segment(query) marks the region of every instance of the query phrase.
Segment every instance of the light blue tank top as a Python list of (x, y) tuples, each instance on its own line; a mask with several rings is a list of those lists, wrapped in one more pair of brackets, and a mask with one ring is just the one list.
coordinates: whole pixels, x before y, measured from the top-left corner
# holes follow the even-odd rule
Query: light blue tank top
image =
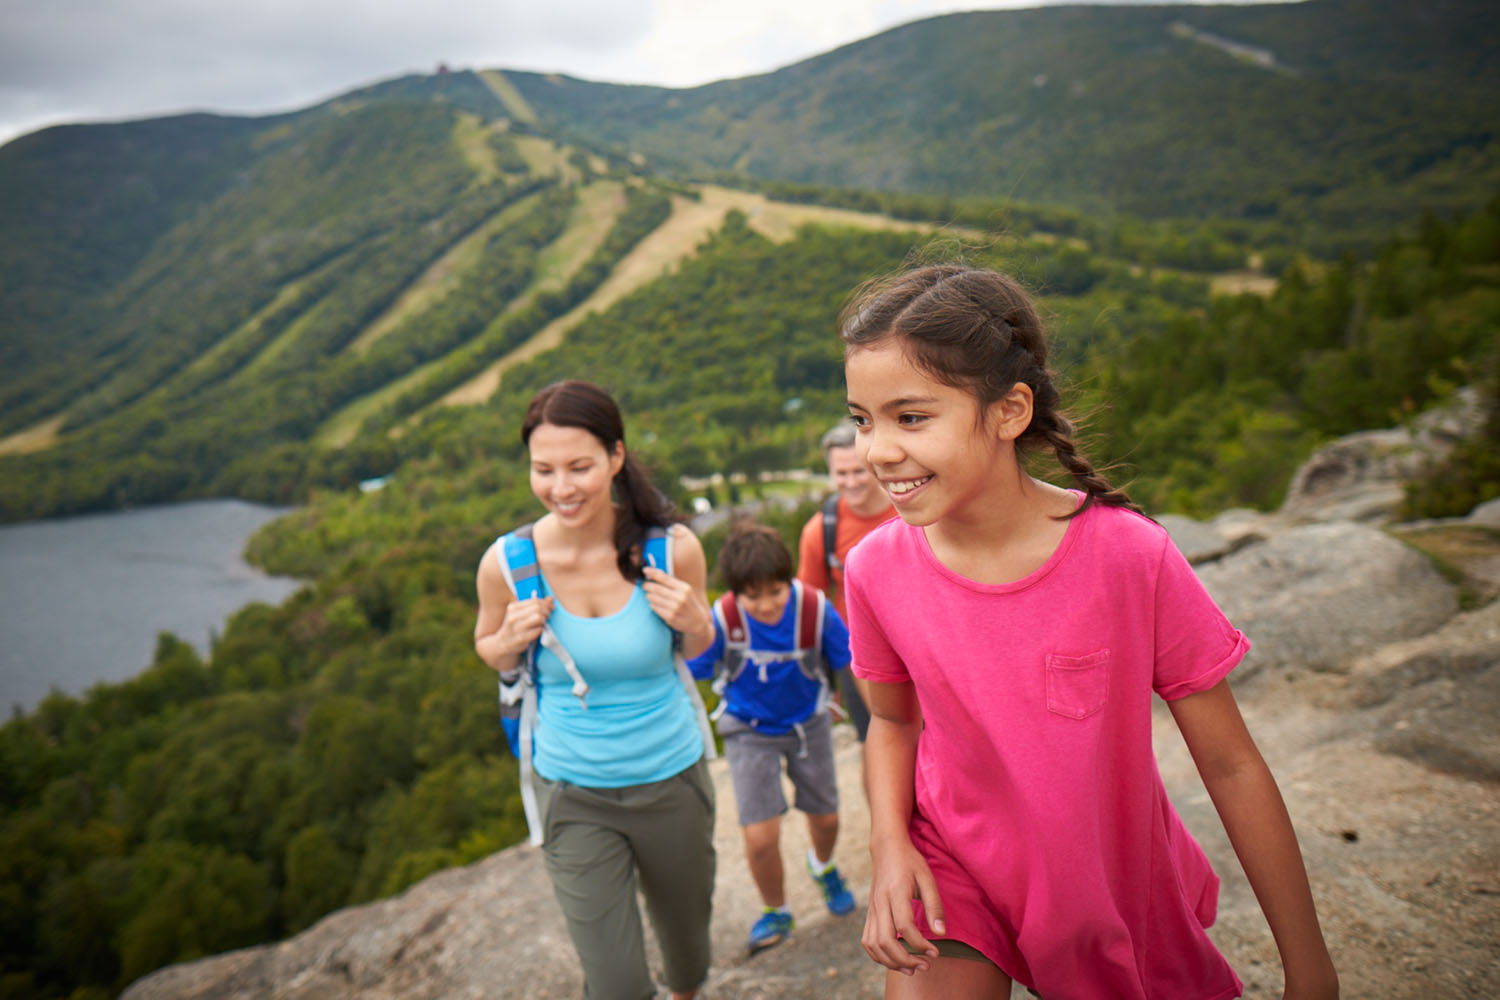
[(538, 726), (534, 737), (533, 766), (542, 777), (586, 787), (616, 788), (664, 780), (694, 764), (703, 753), (704, 746), (693, 707), (675, 669), (671, 631), (652, 610), (639, 583), (622, 611), (599, 618), (578, 617), (556, 602), (548, 623), (591, 688), (584, 706), (572, 693), (572, 681), (556, 656), (542, 647), (538, 657)]

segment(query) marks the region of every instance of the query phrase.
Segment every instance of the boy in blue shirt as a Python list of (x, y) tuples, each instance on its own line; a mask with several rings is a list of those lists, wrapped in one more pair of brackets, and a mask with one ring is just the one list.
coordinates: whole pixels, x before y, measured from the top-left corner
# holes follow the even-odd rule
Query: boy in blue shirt
[(781, 781), (783, 760), (795, 791), (795, 806), (807, 815), (811, 844), (806, 864), (832, 914), (843, 915), (853, 911), (854, 900), (832, 860), (838, 832), (838, 796), (828, 703), (831, 671), (849, 667), (848, 629), (821, 591), (794, 581), (792, 555), (774, 529), (751, 522), (734, 528), (719, 557), (718, 568), (728, 590), (714, 605), (715, 643), (688, 663), (695, 678), (714, 678), (721, 700), (714, 717), (727, 755), (751, 875), (762, 897), (764, 911), (752, 927), (747, 944), (750, 955), (782, 942), (795, 923), (785, 904), (783, 869), (779, 846), (780, 817), (787, 809)]

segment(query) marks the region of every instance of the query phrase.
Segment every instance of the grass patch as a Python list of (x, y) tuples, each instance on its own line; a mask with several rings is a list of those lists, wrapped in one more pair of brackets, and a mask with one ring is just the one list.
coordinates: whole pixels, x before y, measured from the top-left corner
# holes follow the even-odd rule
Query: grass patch
[(480, 259), (488, 239), (496, 232), (522, 219), (531, 212), (539, 196), (534, 194), (508, 205), (457, 242), (401, 293), (393, 304), (346, 347), (346, 351), (360, 353), (397, 327), (402, 321), (418, 313), (453, 289), (467, 271)]
[(497, 98), (509, 114), (518, 121), (534, 125), (537, 121), (536, 114), (525, 99), (505, 77), (499, 70), (481, 70), (478, 74), (481, 79)]
[(30, 427), (12, 434), (0, 440), (0, 455), (30, 454), (50, 448), (60, 440), (60, 430), (66, 418), (66, 414), (60, 414), (42, 421)]

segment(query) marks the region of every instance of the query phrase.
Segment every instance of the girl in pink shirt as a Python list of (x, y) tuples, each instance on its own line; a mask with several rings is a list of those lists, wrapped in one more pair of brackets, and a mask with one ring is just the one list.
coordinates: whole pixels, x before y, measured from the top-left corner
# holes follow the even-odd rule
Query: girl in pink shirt
[[(842, 314), (849, 406), (862, 454), (900, 514), (850, 552), (845, 585), (856, 673), (870, 682), (872, 720), (867, 741), (873, 870), (863, 947), (887, 972), (886, 998), (1007, 998), (1014, 979), (1050, 1000), (1217, 1000), (1241, 995), (1240, 982), (1204, 932), (1215, 916), (1218, 880), (1166, 797), (1151, 745), (1152, 692), (1167, 700), (1281, 950), (1286, 998), (1336, 998), (1337, 978), (1323, 940), (1295, 834), (1273, 778), (1249, 735), (1225, 678), (1250, 646), (1213, 603), (1168, 537), (1078, 454), (1049, 369), (1042, 325), (1024, 290), (998, 273), (946, 265), (916, 269), (860, 291)], [(1049, 447), (1080, 488), (1062, 490), (1026, 474), (1020, 455), (1035, 445)]]

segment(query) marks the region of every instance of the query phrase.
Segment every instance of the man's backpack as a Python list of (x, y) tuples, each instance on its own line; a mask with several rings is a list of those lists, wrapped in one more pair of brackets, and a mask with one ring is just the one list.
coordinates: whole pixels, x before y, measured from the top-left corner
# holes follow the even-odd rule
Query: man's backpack
[[(821, 687), (817, 712), (827, 708), (833, 682), (832, 671), (822, 653), (822, 637), (827, 605), (826, 595), (816, 587), (807, 587), (795, 579), (789, 583), (792, 591), (790, 598), (795, 608), (794, 631), (798, 666), (808, 679), (818, 682)], [(714, 613), (725, 636), (725, 647), (721, 669), (713, 681), (713, 689), (722, 698), (713, 715), (716, 719), (724, 712), (726, 704), (722, 696), (726, 687), (740, 676), (747, 662), (749, 650), (749, 634), (743, 614), (732, 591), (727, 591), (715, 602)]]
[[(589, 686), (570, 654), (548, 625), (515, 669), (499, 674), (499, 703), (501, 722), (511, 749), (519, 761), (521, 798), (532, 844), (541, 845), (543, 836), (532, 774), (532, 743), (537, 717), (536, 657), (539, 646), (544, 646), (556, 656), (572, 680), (572, 693), (586, 709)], [(500, 560), (503, 576), (517, 600), (545, 596), (537, 559), (532, 522), (500, 538)], [(695, 709), (707, 759), (717, 757), (713, 734), (700, 694), (680, 652), (680, 637), (674, 635), (674, 659), (677, 673)], [(672, 574), (672, 536), (668, 527), (648, 526), (642, 550), (643, 563)]]
[(843, 564), (836, 554), (836, 543), (839, 495), (836, 491), (822, 502), (821, 510), (824, 552), (824, 560), (828, 571), (829, 589), (833, 586), (833, 570), (843, 570)]

